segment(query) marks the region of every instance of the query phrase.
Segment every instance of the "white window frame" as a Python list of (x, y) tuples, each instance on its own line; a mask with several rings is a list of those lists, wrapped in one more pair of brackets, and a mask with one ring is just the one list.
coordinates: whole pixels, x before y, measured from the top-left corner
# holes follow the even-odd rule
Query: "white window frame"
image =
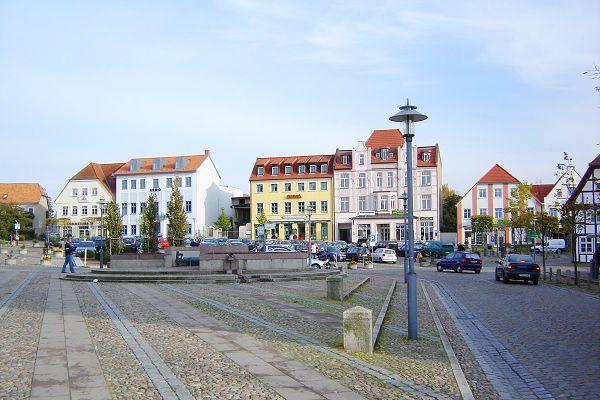
[(343, 212), (349, 212), (349, 197), (341, 197), (340, 200), (340, 211)]
[(425, 171), (422, 171), (421, 174), (421, 186), (431, 186), (431, 171), (429, 170)]
[(345, 189), (349, 188), (349, 174), (347, 173), (342, 173), (340, 176), (340, 188)]
[(494, 188), (494, 197), (497, 198), (502, 198), (502, 188)]
[(487, 188), (478, 188), (478, 198), (487, 198)]
[(359, 173), (358, 182), (358, 188), (366, 188), (366, 173)]
[(421, 210), (431, 210), (432, 208), (432, 198), (431, 194), (424, 194), (422, 195), (421, 196)]

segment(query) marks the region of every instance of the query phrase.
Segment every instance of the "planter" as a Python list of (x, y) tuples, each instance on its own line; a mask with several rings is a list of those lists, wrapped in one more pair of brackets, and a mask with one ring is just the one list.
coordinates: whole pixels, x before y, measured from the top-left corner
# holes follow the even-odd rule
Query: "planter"
[(366, 263), (364, 267), (366, 269), (373, 269), (373, 263), (369, 263), (371, 262), (367, 263)]
[(425, 267), (430, 265), (430, 261), (428, 259), (424, 258), (420, 258), (419, 260), (419, 264), (421, 267)]
[(16, 259), (7, 259), (6, 262), (7, 265), (15, 265), (17, 264)]
[(26, 249), (22, 249), (18, 252), (22, 255), (24, 255), (28, 254), (28, 251)]
[(42, 266), (52, 266), (52, 264), (51, 260), (42, 260), (41, 263)]
[(359, 264), (354, 264), (350, 263), (349, 265), (348, 263), (348, 269), (355, 270), (359, 267), (356, 266)]
[(64, 254), (61, 252), (55, 252), (54, 255), (55, 257), (60, 258), (64, 258)]

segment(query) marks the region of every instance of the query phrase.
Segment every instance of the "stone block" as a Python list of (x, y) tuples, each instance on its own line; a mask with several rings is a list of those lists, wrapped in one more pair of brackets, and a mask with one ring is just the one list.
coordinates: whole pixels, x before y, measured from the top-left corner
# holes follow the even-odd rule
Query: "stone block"
[(7, 259), (6, 262), (7, 265), (15, 265), (17, 264), (17, 260), (15, 259)]
[(566, 272), (565, 270), (566, 279), (566, 283), (567, 285), (571, 285), (572, 283), (572, 275), (571, 270), (567, 270)]
[(344, 347), (347, 352), (351, 352), (372, 354), (373, 350), (372, 335), (372, 311), (361, 306), (358, 306), (348, 309), (343, 312), (343, 327)]
[(343, 277), (339, 275), (334, 275), (326, 277), (327, 293), (327, 298), (337, 300), (343, 300), (344, 295), (343, 292)]
[(560, 268), (558, 268), (556, 274), (556, 282), (557, 284), (561, 284), (562, 282), (562, 272)]
[(22, 249), (18, 252), (22, 255), (24, 255), (28, 254), (28, 251), (26, 249)]

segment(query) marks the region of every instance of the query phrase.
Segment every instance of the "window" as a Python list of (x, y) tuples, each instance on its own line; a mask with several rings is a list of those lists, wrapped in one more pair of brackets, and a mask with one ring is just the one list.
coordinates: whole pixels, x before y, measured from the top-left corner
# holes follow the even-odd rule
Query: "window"
[(72, 191), (72, 196), (76, 197), (77, 195), (78, 197), (78, 190), (77, 188), (73, 188)]
[(140, 189), (146, 189), (146, 180), (144, 179), (140, 179)]
[(421, 176), (421, 185), (424, 186), (430, 186), (431, 184), (431, 171), (422, 171)]
[(321, 239), (324, 240), (328, 240), (328, 224), (326, 223), (321, 223)]
[(424, 152), (422, 156), (423, 160), (423, 161), (428, 162), (429, 162), (431, 158), (430, 156), (430, 152)]
[(328, 186), (328, 183), (326, 181), (322, 181), (320, 184), (320, 186), (321, 190), (322, 190), (326, 191)]
[(471, 217), (471, 209), (464, 209), (463, 212), (463, 217), (466, 219), (470, 219)]
[(527, 212), (532, 213), (534, 213), (534, 208), (532, 207), (528, 207), (526, 208)]
[(130, 183), (131, 189), (137, 189), (137, 181), (135, 180), (131, 180)]
[(550, 216), (554, 217), (558, 217), (558, 212), (557, 208), (550, 208), (550, 213), (549, 211)]
[(135, 225), (131, 225), (130, 229), (131, 231), (131, 235), (133, 236), (137, 235), (137, 226)]
[(343, 212), (349, 212), (349, 197), (341, 197), (340, 200), (340, 211)]
[(192, 201), (187, 200), (186, 202), (185, 200), (185, 210), (187, 213), (191, 213), (192, 211)]
[(257, 214), (260, 214), (264, 213), (264, 207), (263, 203), (257, 203)]
[(557, 189), (556, 192), (556, 197), (560, 198), (561, 196), (562, 198), (562, 191), (561, 189)]
[(366, 211), (367, 209), (367, 205), (366, 196), (359, 196), (358, 205), (359, 211)]
[(271, 214), (278, 214), (278, 203), (271, 203)]
[(388, 150), (387, 148), (383, 148), (382, 150), (381, 148), (381, 159), (383, 160), (387, 160), (388, 158)]
[(261, 176), (264, 175), (264, 167), (262, 166), (258, 166), (257, 169), (257, 175)]
[(305, 189), (305, 183), (298, 183), (297, 186), (297, 190), (300, 191), (304, 191)]
[(315, 201), (310, 201), (309, 204), (309, 210), (313, 211), (311, 212), (316, 212), (317, 210), (317, 202)]
[(122, 182), (122, 190), (127, 190), (128, 186), (127, 182), (128, 182), (127, 180), (123, 179)]
[(68, 206), (63, 206), (62, 209), (62, 214), (63, 216), (67, 216), (68, 214)]
[(272, 166), (271, 169), (271, 175), (276, 176), (279, 174), (279, 167), (277, 166)]
[(87, 196), (88, 194), (88, 189), (86, 188), (82, 188), (82, 196)]
[(285, 183), (284, 186), (284, 191), (289, 192), (291, 191), (291, 183)]
[(478, 191), (478, 197), (481, 198), (486, 198), (487, 196), (487, 189), (485, 188), (479, 188)]
[(502, 219), (503, 217), (503, 209), (501, 208), (495, 208), (494, 211), (494, 218), (498, 219)]
[(181, 188), (183, 183), (181, 178), (177, 177), (175, 178), (175, 182), (177, 182), (177, 187)]
[(582, 254), (588, 253), (589, 254), (593, 253), (593, 238), (591, 237), (580, 237), (579, 240), (579, 249), (580, 249), (579, 253)]
[(131, 214), (136, 214), (137, 212), (137, 203), (132, 203), (130, 204)]
[(316, 190), (316, 182), (309, 182), (309, 190), (314, 191)]
[(123, 229), (122, 233), (123, 235), (127, 235), (128, 230), (127, 227), (128, 229), (127, 225), (123, 225)]
[(285, 175), (290, 175), (292, 172), (292, 167), (291, 165), (287, 165), (284, 167), (284, 171)]
[(298, 173), (301, 174), (305, 174), (306, 172), (306, 166), (304, 165), (299, 165), (298, 168)]
[(394, 173), (392, 172), (388, 172), (387, 175), (387, 187), (392, 188), (390, 187), (394, 187)]
[(382, 186), (382, 173), (380, 172), (379, 171), (376, 175), (376, 184), (377, 188), (381, 188)]
[(424, 220), (426, 221), (420, 221), (420, 227), (421, 241), (428, 241), (433, 239), (433, 221), (429, 220)]
[(360, 154), (359, 157), (359, 165), (364, 165), (365, 163), (365, 158), (364, 154)]
[(257, 184), (256, 187), (256, 192), (258, 193), (262, 193), (264, 189), (263, 184)]
[(126, 215), (127, 213), (127, 203), (122, 203), (121, 213), (122, 215)]
[(82, 215), (88, 215), (88, 206), (82, 206)]
[(340, 175), (340, 188), (348, 188), (349, 186), (349, 175), (348, 173), (344, 173)]
[(327, 213), (328, 211), (328, 202), (326, 201), (321, 201), (320, 206), (321, 204), (321, 212), (323, 213)]
[(380, 210), (387, 211), (388, 209), (388, 196), (386, 195), (382, 195), (380, 198)]
[(271, 184), (271, 192), (278, 192), (278, 185), (276, 184)]
[(191, 234), (192, 232), (192, 224), (188, 224), (188, 234)]
[(479, 215), (487, 215), (487, 208), (480, 208), (479, 211)]
[(424, 210), (431, 210), (431, 196), (430, 194), (426, 194), (421, 196), (421, 209)]
[(391, 195), (390, 198), (390, 210), (396, 210), (396, 197), (393, 195)]
[(341, 158), (341, 163), (344, 165), (348, 165), (350, 162), (350, 156), (348, 155), (342, 155)]
[(171, 178), (166, 178), (166, 187), (168, 188), (172, 188), (173, 184), (173, 179)]
[(361, 188), (365, 188), (366, 186), (366, 175), (365, 173), (361, 173), (359, 174), (358, 187)]
[(494, 197), (497, 198), (501, 198), (502, 196), (502, 189), (500, 188), (495, 188), (494, 191)]
[(77, 216), (78, 214), (78, 208), (77, 206), (73, 206), (72, 209), (72, 214), (73, 216)]
[(97, 196), (98, 194), (98, 190), (95, 186), (93, 189), (92, 187), (92, 196)]
[(140, 205), (140, 212), (143, 212), (147, 206), (147, 203), (145, 202), (141, 202)]
[(98, 206), (96, 205), (92, 205), (91, 210), (91, 214), (93, 215), (97, 215), (98, 213)]
[(516, 197), (517, 193), (517, 188), (512, 188), (510, 191), (511, 198), (512, 197)]
[(303, 202), (298, 202), (298, 213), (304, 213), (305, 211), (305, 203)]
[(311, 174), (315, 174), (317, 170), (317, 166), (313, 164), (309, 166), (309, 171)]
[(191, 187), (192, 183), (192, 178), (190, 177), (185, 177), (185, 186), (187, 187)]
[(328, 172), (328, 165), (326, 164), (321, 164), (321, 173), (323, 174), (327, 174)]
[(153, 180), (153, 187), (154, 189), (158, 189), (159, 187), (159, 179), (155, 178)]
[(285, 214), (291, 214), (291, 202), (285, 202), (284, 205), (284, 210)]

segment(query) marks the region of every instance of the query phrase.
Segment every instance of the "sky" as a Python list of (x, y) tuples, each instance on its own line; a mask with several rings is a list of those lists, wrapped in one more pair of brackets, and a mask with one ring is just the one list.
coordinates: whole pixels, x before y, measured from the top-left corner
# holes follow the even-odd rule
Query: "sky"
[(224, 183), (248, 191), (248, 179), (256, 157), (333, 153), (336, 148), (352, 148), (376, 129), (400, 128), (388, 120), (407, 99), (430, 118), (415, 126), (415, 145), (440, 145), (444, 182), (462, 194), (496, 162), (518, 178), (531, 183), (549, 183), (555, 180), (556, 165), (567, 151), (581, 174), (600, 151), (600, 92), (593, 90), (600, 82), (583, 73), (600, 65), (600, 1), (310, 1), (231, 0), (217, 1), (5, 1), (0, 1), (0, 182), (38, 182), (55, 198), (69, 178), (90, 162), (125, 162), (133, 158), (193, 154), (209, 149)]

